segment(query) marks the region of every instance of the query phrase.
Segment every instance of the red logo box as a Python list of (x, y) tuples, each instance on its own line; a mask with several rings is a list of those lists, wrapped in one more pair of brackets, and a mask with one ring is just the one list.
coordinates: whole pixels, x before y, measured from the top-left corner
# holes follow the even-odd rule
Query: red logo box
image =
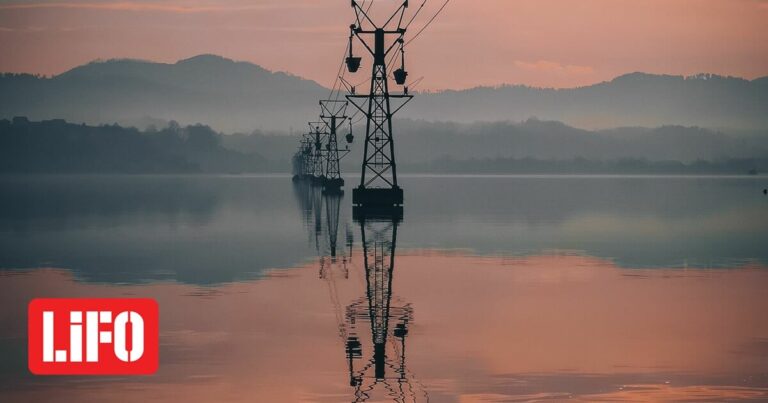
[(33, 299), (28, 306), (28, 366), (31, 372), (38, 375), (151, 375), (158, 369), (159, 331), (159, 310), (155, 299)]

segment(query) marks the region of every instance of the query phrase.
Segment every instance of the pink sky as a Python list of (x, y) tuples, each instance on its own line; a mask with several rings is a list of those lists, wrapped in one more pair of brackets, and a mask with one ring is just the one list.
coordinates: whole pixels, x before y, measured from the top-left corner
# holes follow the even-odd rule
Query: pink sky
[[(768, 75), (768, 0), (453, 0), (432, 26), (409, 47), (409, 68), (412, 78), (425, 77), (418, 89), (462, 88), (506, 83), (559, 87), (586, 85), (633, 71), (687, 75), (704, 72), (753, 78)], [(248, 60), (272, 70), (281, 70), (331, 85), (353, 16), (347, 0), (33, 0), (0, 0), (0, 71), (56, 74), (94, 59), (133, 58), (170, 62), (207, 52), (239, 60)], [(439, 7), (444, 0), (429, 0), (409, 34), (413, 35)], [(374, 8), (392, 6), (395, 0), (377, 0)], [(423, 0), (411, 0), (410, 12), (414, 12)]]

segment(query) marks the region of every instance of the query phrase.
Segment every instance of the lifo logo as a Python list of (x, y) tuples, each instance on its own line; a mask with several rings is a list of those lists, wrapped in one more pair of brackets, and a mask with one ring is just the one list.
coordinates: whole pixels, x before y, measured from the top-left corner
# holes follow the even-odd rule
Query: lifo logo
[(151, 299), (35, 299), (28, 305), (28, 365), (31, 372), (40, 375), (137, 375), (154, 373), (158, 366), (158, 352), (159, 316), (157, 303)]

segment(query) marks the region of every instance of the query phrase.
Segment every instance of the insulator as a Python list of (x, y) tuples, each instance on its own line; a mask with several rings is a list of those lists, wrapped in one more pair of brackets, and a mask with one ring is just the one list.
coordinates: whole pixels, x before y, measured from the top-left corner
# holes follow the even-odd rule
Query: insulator
[(346, 135), (346, 139), (347, 143), (353, 143), (354, 137), (351, 131)]
[[(360, 66), (362, 58), (360, 57), (355, 57), (353, 54), (353, 36), (354, 35), (350, 34), (349, 39), (349, 54), (346, 60), (347, 67), (349, 72), (353, 73), (357, 72)], [(350, 28), (353, 32), (356, 26), (351, 25)]]
[(398, 85), (404, 85), (408, 74), (404, 69), (401, 68), (394, 71), (394, 76), (395, 80)]
[(405, 59), (404, 44), (404, 40), (401, 36), (398, 40), (399, 44), (400, 43), (401, 65), (399, 69), (395, 70), (394, 74), (395, 80), (398, 85), (404, 85), (408, 74), (405, 69)]
[(405, 324), (401, 323), (400, 323), (396, 325), (394, 332), (394, 336), (399, 338), (403, 338), (408, 334), (408, 330)]
[(362, 58), (360, 57), (358, 57), (350, 56), (346, 58), (346, 62), (348, 70), (350, 73), (354, 73), (358, 71), (361, 63)]

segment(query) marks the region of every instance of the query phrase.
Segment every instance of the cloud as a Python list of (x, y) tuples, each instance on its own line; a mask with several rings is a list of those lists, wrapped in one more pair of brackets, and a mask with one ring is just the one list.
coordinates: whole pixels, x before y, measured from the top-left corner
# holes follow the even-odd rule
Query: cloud
[(539, 72), (563, 74), (576, 75), (587, 75), (595, 73), (595, 71), (591, 66), (565, 65), (557, 62), (544, 60), (539, 60), (534, 62), (517, 61), (514, 62), (515, 66), (522, 69)]
[(43, 32), (49, 30), (48, 28), (41, 26), (29, 26), (27, 27), (14, 28), (10, 27), (0, 27), (0, 32), (11, 32), (32, 33)]

